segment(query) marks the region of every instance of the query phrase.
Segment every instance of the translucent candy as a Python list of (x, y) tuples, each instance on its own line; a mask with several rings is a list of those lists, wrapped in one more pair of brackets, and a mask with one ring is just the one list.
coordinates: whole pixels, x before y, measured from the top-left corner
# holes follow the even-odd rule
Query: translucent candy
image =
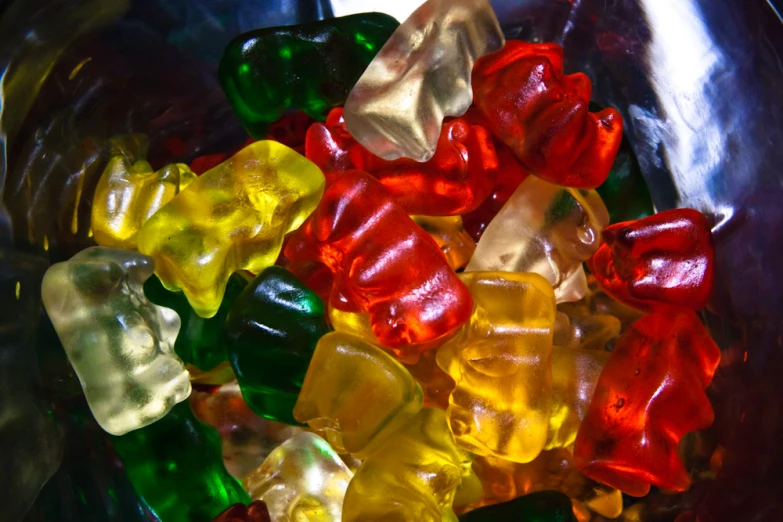
[(357, 471), (345, 495), (343, 522), (396, 521), (439, 522), (457, 522), (452, 506), (456, 492), (460, 485), (472, 475), (470, 455), (456, 446), (442, 410), (425, 408), (394, 433), (384, 445), (369, 455)]
[(300, 422), (305, 422), (325, 436), (339, 452), (349, 452), (361, 457), (364, 453), (377, 446), (394, 431), (396, 427), (410, 419), (422, 406), (422, 391), (407, 370), (381, 349), (355, 336), (334, 331), (322, 337), (316, 348), (302, 386), (301, 393), (294, 409), (294, 417)]
[(138, 237), (139, 251), (156, 259), (156, 275), (169, 290), (183, 290), (194, 310), (202, 317), (212, 317), (220, 306), (228, 279), (233, 272), (242, 269), (258, 272), (273, 264), (278, 257), (284, 235), (298, 227), (315, 208), (323, 192), (325, 181), (322, 173), (314, 164), (288, 147), (272, 141), (259, 141), (249, 145), (227, 160), (205, 173), (146, 222)]
[(388, 160), (407, 157), (423, 162), (431, 158), (435, 151), (444, 116), (460, 116), (468, 109), (472, 101), (471, 73), (474, 62), (483, 55), (502, 48), (505, 41), (495, 14), (487, 0), (429, 0), (422, 5), (398, 28), (372, 61), (345, 101), (345, 122), (350, 133), (366, 148), (376, 155)]
[(81, 383), (91, 410), (101, 427), (111, 434), (118, 435), (149, 425), (166, 415), (174, 405), (186, 399), (191, 391), (189, 376), (182, 362), (174, 353), (173, 345), (180, 327), (180, 319), (173, 310), (152, 304), (143, 294), (143, 282), (152, 275), (154, 262), (151, 258), (130, 251), (93, 247), (79, 253), (68, 261), (52, 265), (44, 276), (42, 291), (44, 305)]
[(582, 265), (598, 248), (603, 228), (608, 224), (608, 212), (600, 197), (595, 191), (563, 188), (532, 176), (523, 181), (495, 218), (491, 221), (479, 242), (466, 271), (535, 272), (545, 277), (555, 289), (557, 302), (579, 300), (587, 291), (587, 284)]
[(197, 177), (186, 164), (170, 164), (155, 172), (147, 161), (141, 160), (131, 164), (125, 156), (117, 155), (112, 157), (103, 172), (96, 188), (92, 206), (91, 223), (95, 241), (102, 246), (136, 250), (136, 237), (143, 224), (156, 212)]
[(450, 426), (459, 446), (479, 455), (493, 455), (517, 462), (532, 461), (543, 448), (546, 441), (549, 422), (552, 387), (550, 360), (555, 312), (554, 296), (550, 285), (539, 275), (527, 273), (472, 272), (459, 274), (473, 295), (475, 308), (469, 323), (437, 351), (437, 364), (456, 381), (456, 387), (450, 396), (447, 414)]
[(345, 493), (353, 474), (325, 440), (310, 432), (302, 432), (282, 444), (272, 451), (260, 467), (246, 476), (242, 482), (252, 498), (262, 500), (266, 503), (273, 522), (340, 522), (342, 518), (343, 501)]

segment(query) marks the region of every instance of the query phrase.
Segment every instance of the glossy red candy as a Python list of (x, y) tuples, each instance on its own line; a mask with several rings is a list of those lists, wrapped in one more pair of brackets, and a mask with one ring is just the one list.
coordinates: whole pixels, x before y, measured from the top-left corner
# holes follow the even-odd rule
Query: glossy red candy
[(234, 504), (216, 516), (212, 522), (271, 522), (271, 518), (266, 504), (260, 500), (255, 500), (248, 506), (241, 504)]
[(678, 443), (686, 433), (707, 427), (713, 422), (713, 410), (704, 390), (711, 381), (720, 359), (720, 351), (694, 311), (680, 307), (665, 307), (639, 319), (619, 338), (609, 360), (601, 374), (588, 410), (578, 432), (574, 448), (575, 464), (585, 475), (634, 496), (642, 496), (648, 493), (651, 484), (667, 490), (682, 491), (690, 485), (690, 478), (678, 456)]
[(429, 161), (422, 163), (406, 158), (388, 161), (374, 155), (359, 144), (346, 130), (341, 107), (331, 111), (325, 124), (313, 124), (307, 132), (305, 150), (306, 156), (325, 172), (342, 171), (357, 169), (365, 171), (378, 179), (401, 206), (411, 215), (454, 215), (468, 212), (478, 207), (489, 195), (494, 186), (498, 171), (498, 160), (491, 136), (484, 127), (471, 124), (459, 118), (446, 122), (443, 126), (435, 154)]
[(617, 110), (609, 108), (593, 114), (588, 109), (592, 87), (589, 79), (582, 73), (563, 75), (563, 49), (554, 43), (536, 44), (509, 40), (503, 49), (483, 57), (476, 62), (472, 74), (474, 104), (487, 120), (490, 130), (513, 150), (525, 168), (535, 175), (552, 183), (570, 187), (591, 189), (600, 185), (607, 177), (619, 147), (622, 135), (622, 118)]
[(330, 269), (334, 278), (329, 303), (339, 310), (369, 314), (373, 332), (383, 345), (400, 351), (413, 350), (409, 345), (428, 343), (450, 335), (470, 318), (473, 306), (469, 291), (452, 270), (434, 240), (410, 219), (406, 211), (398, 205), (382, 185), (370, 175), (357, 170), (327, 174), (327, 188), (317, 208), (299, 229), (290, 235), (284, 250), (290, 269), (307, 262), (321, 262)]
[(645, 218), (611, 225), (603, 231), (603, 240), (588, 264), (599, 285), (607, 294), (628, 305), (645, 310), (668, 304), (683, 306), (697, 310), (705, 306), (712, 291), (714, 275), (714, 251), (709, 223), (703, 214), (693, 209), (676, 209), (661, 212)]

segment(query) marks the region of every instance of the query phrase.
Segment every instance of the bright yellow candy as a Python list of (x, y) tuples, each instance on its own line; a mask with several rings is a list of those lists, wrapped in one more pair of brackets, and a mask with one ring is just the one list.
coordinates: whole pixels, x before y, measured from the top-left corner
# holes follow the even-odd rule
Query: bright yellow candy
[(456, 387), (449, 398), (448, 420), (459, 446), (479, 455), (490, 455), (516, 462), (529, 462), (539, 454), (546, 442), (549, 425), (552, 388), (552, 376), (550, 362), (555, 314), (555, 299), (551, 284), (541, 276), (531, 273), (495, 272), (467, 272), (459, 275), (469, 289), (476, 307), (469, 323), (439, 349), (437, 355), (437, 364), (456, 381)]
[(461, 216), (411, 216), (414, 222), (418, 225), (434, 239), (445, 256), (451, 268), (455, 270), (465, 266), (470, 260), (476, 248), (476, 243), (464, 228)]
[(186, 164), (170, 164), (155, 172), (147, 161), (139, 160), (132, 164), (125, 155), (115, 155), (110, 160), (103, 172), (96, 188), (92, 206), (91, 223), (95, 240), (99, 245), (108, 247), (135, 250), (137, 246), (137, 235), (142, 226), (153, 214), (170, 201), (196, 177)]
[(456, 447), (442, 410), (425, 408), (389, 437), (384, 445), (369, 455), (356, 472), (347, 489), (343, 506), (342, 522), (396, 521), (435, 522), (457, 522), (452, 506), (457, 490), (463, 482), (476, 483), (471, 466), (471, 455)]
[(256, 273), (273, 264), (278, 256), (284, 235), (299, 227), (316, 206), (323, 193), (325, 181), (323, 174), (317, 166), (290, 148), (273, 141), (258, 141), (244, 148), (233, 156), (196, 179), (190, 186), (152, 216), (143, 227), (138, 236), (139, 250), (155, 259), (156, 273), (169, 290), (182, 290), (196, 313), (206, 318), (212, 317), (219, 308), (229, 276), (235, 271), (245, 269)]
[(545, 449), (570, 446), (574, 441), (579, 427), (589, 405), (600, 374), (611, 352), (603, 350), (588, 350), (558, 346), (554, 346), (551, 359), (553, 380), (551, 412), (548, 437)]
[(332, 332), (322, 337), (317, 344), (305, 377), (293, 414), (297, 421), (307, 423), (327, 440), (340, 453), (350, 452), (361, 458), (383, 443), (390, 433), (406, 422), (420, 410), (423, 402), (422, 391), (407, 370), (381, 349), (355, 336), (338, 332)]

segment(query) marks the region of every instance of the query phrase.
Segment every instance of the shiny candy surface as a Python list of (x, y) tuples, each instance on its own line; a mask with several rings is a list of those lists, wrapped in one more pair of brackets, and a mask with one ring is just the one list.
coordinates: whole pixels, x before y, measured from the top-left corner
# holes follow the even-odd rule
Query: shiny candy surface
[(96, 188), (92, 207), (91, 224), (95, 240), (100, 246), (136, 250), (136, 237), (142, 225), (158, 210), (195, 179), (195, 175), (186, 164), (168, 165), (155, 172), (146, 161), (141, 160), (132, 164), (124, 155), (117, 155), (112, 157), (103, 172)]
[(473, 463), (473, 468), (483, 487), (482, 499), (470, 508), (502, 503), (533, 492), (548, 490), (558, 490), (571, 498), (575, 512), (587, 512), (587, 507), (602, 516), (611, 519), (618, 517), (623, 509), (622, 496), (620, 492), (586, 477), (579, 472), (574, 464), (570, 450), (565, 448), (558, 448), (551, 450), (545, 450), (531, 462), (522, 464), (493, 457), (477, 457)]
[(120, 435), (153, 423), (165, 416), (174, 405), (186, 399), (191, 391), (189, 376), (182, 362), (174, 353), (173, 345), (180, 327), (180, 319), (174, 310), (154, 305), (143, 294), (143, 284), (152, 274), (154, 263), (151, 258), (130, 251), (93, 247), (79, 253), (68, 261), (52, 265), (44, 276), (42, 291), (44, 305), (80, 381), (91, 410), (99, 424), (109, 433)]
[(694, 209), (675, 209), (666, 211), (638, 220), (614, 224), (604, 230), (603, 239), (597, 251), (589, 261), (589, 267), (600, 287), (613, 297), (628, 305), (644, 310), (649, 310), (661, 305), (677, 305), (699, 310), (705, 306), (711, 294), (714, 280), (714, 251), (710, 226), (705, 216)]
[(254, 279), (237, 298), (226, 320), (226, 334), (227, 352), (244, 397), (251, 409), (261, 416), (290, 424), (296, 424), (292, 411), (313, 352), (319, 339), (330, 330), (326, 322), (324, 305), (320, 298), (287, 270), (281, 267), (274, 266), (266, 269)]
[(491, 136), (485, 128), (458, 118), (445, 123), (439, 130), (439, 136), (434, 156), (424, 163), (405, 158), (388, 161), (375, 156), (356, 141), (345, 128), (342, 108), (331, 110), (325, 124), (314, 124), (308, 129), (306, 141), (306, 156), (326, 172), (360, 169), (376, 177), (408, 213), (434, 216), (461, 214), (475, 209), (487, 198), (495, 183), (499, 168), (497, 157)]
[(660, 309), (638, 320), (620, 337), (599, 379), (594, 395), (576, 438), (574, 449), (575, 463), (584, 474), (634, 496), (644, 496), (652, 485), (672, 491), (682, 491), (690, 485), (690, 479), (677, 453), (678, 442), (686, 433), (710, 426), (713, 420), (713, 411), (704, 389), (710, 382), (720, 359), (720, 351), (694, 312), (686, 308), (669, 307)]
[(315, 208), (324, 188), (324, 177), (315, 165), (288, 147), (272, 141), (260, 141), (249, 145), (230, 158), (201, 176), (147, 221), (138, 236), (139, 251), (156, 259), (156, 273), (166, 287), (172, 290), (181, 289), (197, 314), (207, 318), (213, 316), (219, 308), (229, 276), (235, 271), (242, 269), (258, 272), (274, 263), (280, 251), (284, 235), (298, 227)]
[(552, 397), (548, 436), (545, 449), (570, 446), (575, 440), (579, 426), (586, 413), (602, 370), (611, 353), (601, 349), (592, 350), (558, 346), (554, 346), (551, 357), (552, 379)]
[[(248, 284), (246, 275), (238, 273), (230, 275), (222, 302), (216, 314), (212, 318), (204, 319), (195, 312), (182, 292), (173, 292), (166, 289), (154, 274), (144, 283), (144, 293), (150, 301), (157, 305), (173, 309), (179, 316), (182, 324), (174, 346), (175, 352), (187, 364), (195, 366), (198, 370), (209, 371), (228, 360), (224, 338), (226, 318), (232, 305), (237, 297)], [(197, 377), (191, 374), (191, 380)]]
[(532, 44), (512, 39), (503, 49), (479, 60), (473, 70), (473, 86), (476, 106), (488, 122), (492, 132), (512, 148), (523, 165), (533, 174), (552, 183), (572, 187), (590, 189), (596, 188), (605, 180), (611, 168), (622, 139), (622, 118), (619, 112), (611, 108), (595, 113), (588, 112), (592, 86), (588, 77), (581, 73), (563, 75), (563, 50), (555, 43)]
[(268, 506), (272, 522), (341, 522), (345, 492), (353, 476), (351, 471), (323, 438), (308, 432), (302, 432), (282, 444), (272, 451), (262, 465), (243, 479), (243, 483), (253, 499), (263, 500)]
[(227, 473), (222, 461), (220, 449), (220, 438), (213, 428), (197, 421), (188, 404), (182, 403), (173, 408), (166, 416), (154, 424), (119, 437), (113, 437), (112, 442), (121, 458), (129, 479), (138, 493), (161, 522), (185, 522), (208, 521), (232, 504), (239, 503), (248, 504), (250, 500), (238, 481)]
[(476, 243), (463, 227), (461, 216), (446, 216), (442, 217), (432, 216), (411, 216), (414, 222), (432, 237), (438, 245), (446, 258), (451, 268), (455, 270), (464, 267), (468, 262), (475, 251)]
[(342, 104), (353, 86), (380, 48), (399, 25), (395, 19), (382, 13), (362, 13), (362, 14), (291, 26), (264, 28), (239, 35), (227, 46), (220, 64), (219, 73), (221, 84), (232, 107), (250, 134), (262, 138), (270, 124), (278, 119), (285, 109), (298, 108), (314, 118), (321, 119), (328, 108)]
[(588, 289), (581, 264), (593, 254), (599, 245), (601, 232), (608, 223), (608, 211), (596, 192), (565, 188), (532, 176), (523, 181), (498, 214), (490, 223), (481, 238), (466, 271), (536, 272), (546, 278), (555, 289), (557, 301), (574, 301), (582, 298)]
[(375, 520), (390, 520), (426, 522), (456, 522), (452, 506), (457, 488), (472, 475), (470, 455), (456, 446), (442, 410), (425, 408), (397, 430), (387, 441), (364, 460), (347, 489), (343, 509), (343, 522), (359, 522)]
[(301, 428), (283, 424), (258, 416), (248, 407), (236, 380), (219, 386), (195, 386), (189, 400), (193, 412), (198, 420), (215, 428), (221, 437), (223, 461), (227, 471), (235, 477), (241, 478), (261, 465), (270, 452), (284, 441), (301, 432)]
[(546, 442), (549, 423), (552, 388), (551, 356), (555, 309), (552, 287), (540, 275), (527, 273), (467, 272), (460, 275), (474, 298), (475, 308), (468, 324), (437, 351), (437, 364), (457, 382), (450, 396), (447, 418), (459, 446), (479, 455), (493, 455), (517, 462), (528, 462), (536, 457)]
[(294, 410), (294, 416), (298, 421), (307, 423), (325, 437), (337, 451), (355, 453), (361, 457), (380, 445), (397, 427), (405, 423), (420, 410), (422, 403), (422, 390), (405, 368), (379, 348), (357, 337), (345, 333), (335, 332), (323, 336), (319, 341), (302, 385), (302, 389)]
[(472, 307), (472, 300), (465, 286), (451, 269), (437, 244), (399, 207), (379, 182), (363, 171), (328, 174), (328, 186), (317, 209), (301, 228), (289, 236), (284, 253), (287, 259), (295, 263), (321, 262), (328, 267), (334, 277), (329, 305), (344, 311), (369, 313), (373, 332), (383, 346), (416, 352), (420, 348), (411, 345), (432, 342), (447, 337), (468, 320)]
[(472, 101), (471, 70), (476, 59), (503, 46), (504, 39), (494, 12), (487, 0), (427, 0), (400, 25), (369, 65), (351, 91), (345, 103), (346, 125), (353, 136), (375, 155), (389, 160), (405, 157), (427, 162), (435, 152), (444, 116), (460, 116), (468, 109)]

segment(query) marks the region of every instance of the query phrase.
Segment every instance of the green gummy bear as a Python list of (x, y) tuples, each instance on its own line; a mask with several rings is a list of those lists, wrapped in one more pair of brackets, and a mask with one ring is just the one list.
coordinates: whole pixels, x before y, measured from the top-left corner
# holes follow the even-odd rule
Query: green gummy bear
[(129, 479), (138, 494), (161, 522), (209, 522), (218, 514), (231, 505), (237, 503), (250, 504), (250, 499), (239, 482), (226, 471), (223, 463), (220, 437), (215, 429), (197, 421), (187, 401), (176, 405), (165, 417), (151, 425), (128, 433), (122, 436), (112, 436), (112, 442), (124, 465)]
[(290, 424), (299, 425), (293, 417), (293, 410), (314, 349), (320, 337), (329, 332), (322, 300), (286, 269), (275, 266), (266, 269), (254, 279), (236, 300), (226, 320), (226, 332), (228, 356), (246, 402), (253, 411), (263, 417)]
[(215, 316), (205, 319), (197, 315), (182, 292), (169, 291), (164, 287), (157, 276), (152, 276), (144, 283), (144, 293), (152, 303), (175, 310), (181, 319), (181, 327), (174, 346), (175, 352), (185, 363), (194, 365), (204, 371), (210, 370), (228, 359), (223, 336), (225, 320), (235, 299), (248, 284), (248, 280), (239, 273), (235, 273), (229, 279), (221, 305)]
[(382, 13), (364, 13), (299, 25), (259, 29), (241, 34), (229, 43), (219, 65), (219, 79), (228, 100), (243, 125), (252, 136), (259, 138), (264, 136), (270, 123), (276, 121), (286, 109), (300, 109), (315, 119), (322, 120), (327, 109), (342, 104), (369, 63), (399, 25), (393, 17)]
[(573, 513), (571, 500), (563, 493), (556, 491), (538, 491), (517, 498), (507, 502), (483, 507), (469, 512), (459, 517), (459, 522), (576, 522), (576, 518)]

